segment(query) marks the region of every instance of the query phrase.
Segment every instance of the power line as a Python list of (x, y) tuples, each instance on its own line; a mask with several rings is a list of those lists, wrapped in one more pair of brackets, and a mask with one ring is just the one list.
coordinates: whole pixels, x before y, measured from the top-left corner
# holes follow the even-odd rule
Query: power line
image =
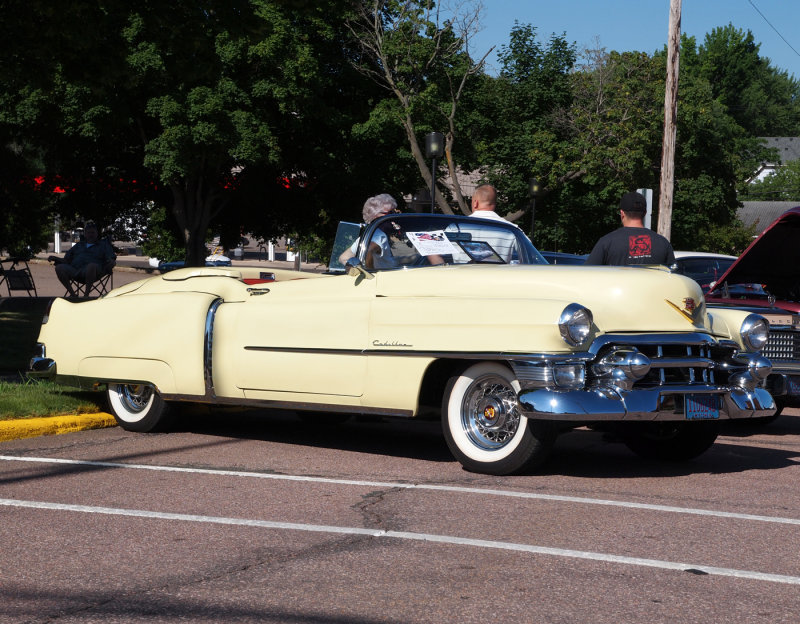
[(751, 5), (758, 13), (764, 20), (776, 33), (787, 45), (796, 55), (800, 56), (800, 52), (797, 51), (786, 39), (769, 21), (766, 17), (758, 8), (754, 3), (753, 0), (747, 0)]

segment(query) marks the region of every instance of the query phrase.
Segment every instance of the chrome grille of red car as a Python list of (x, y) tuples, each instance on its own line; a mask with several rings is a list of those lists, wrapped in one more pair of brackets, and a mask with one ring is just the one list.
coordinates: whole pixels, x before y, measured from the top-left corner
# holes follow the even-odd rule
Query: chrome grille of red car
[(770, 360), (780, 361), (795, 360), (800, 359), (800, 332), (789, 330), (777, 330), (770, 330), (767, 342), (761, 353)]

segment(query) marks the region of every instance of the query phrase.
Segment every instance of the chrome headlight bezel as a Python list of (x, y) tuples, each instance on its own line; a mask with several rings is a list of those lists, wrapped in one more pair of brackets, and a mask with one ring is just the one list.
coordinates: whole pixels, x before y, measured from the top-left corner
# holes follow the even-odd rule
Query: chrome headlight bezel
[(765, 318), (757, 314), (750, 314), (744, 320), (740, 328), (740, 335), (742, 342), (749, 351), (761, 351), (766, 344), (769, 333), (769, 325)]
[(560, 315), (558, 323), (560, 333), (563, 340), (569, 345), (575, 347), (585, 344), (588, 340), (590, 336), (593, 322), (593, 316), (590, 310), (576, 303), (572, 303), (565, 307)]

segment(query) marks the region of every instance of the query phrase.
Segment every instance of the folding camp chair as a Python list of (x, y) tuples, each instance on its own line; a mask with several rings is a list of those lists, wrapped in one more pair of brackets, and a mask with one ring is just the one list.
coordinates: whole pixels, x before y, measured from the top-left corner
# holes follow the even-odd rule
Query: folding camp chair
[[(113, 250), (113, 245), (110, 238), (106, 237), (102, 239), (97, 239), (96, 244), (101, 245), (106, 244), (112, 251), (111, 259), (103, 266), (99, 268), (94, 281), (89, 284), (88, 291), (85, 276), (85, 269), (82, 273), (82, 278), (80, 279), (63, 274), (58, 279), (64, 279), (69, 278), (69, 285), (65, 290), (65, 297), (70, 295), (70, 290), (80, 296), (91, 297), (95, 295), (99, 297), (103, 296), (113, 288), (113, 269), (116, 264), (116, 256)], [(56, 256), (50, 256), (49, 260), (53, 261), (56, 265), (66, 262), (67, 255), (63, 259)], [(87, 226), (97, 227), (93, 222), (87, 221)], [(56, 270), (57, 274), (64, 273), (59, 271), (58, 266), (56, 266)]]
[[(108, 292), (113, 289), (113, 264), (107, 271), (99, 275), (95, 281), (90, 286), (89, 291), (85, 296), (89, 297), (94, 296), (100, 297), (104, 295)], [(70, 279), (70, 286), (75, 293), (83, 293), (86, 289), (86, 283), (75, 279)], [(69, 295), (69, 288), (65, 292), (65, 296)]]
[[(21, 258), (11, 257), (0, 262), (0, 286), (5, 282), (9, 295), (12, 296), (12, 291), (18, 291), (23, 290), (27, 292), (28, 296), (38, 297), (35, 284), (26, 259)], [(8, 267), (4, 266), (8, 263)]]

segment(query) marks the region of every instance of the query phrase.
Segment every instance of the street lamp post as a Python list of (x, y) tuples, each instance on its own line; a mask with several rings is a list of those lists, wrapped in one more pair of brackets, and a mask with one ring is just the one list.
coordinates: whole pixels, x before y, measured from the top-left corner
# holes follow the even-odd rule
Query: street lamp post
[(529, 195), (531, 199), (531, 233), (530, 237), (532, 243), (533, 242), (535, 227), (535, 211), (536, 199), (541, 193), (539, 183), (536, 178), (530, 178), (529, 180), (528, 187)]
[(411, 211), (417, 213), (423, 213), (430, 204), (430, 192), (428, 188), (422, 187), (416, 191), (412, 197), (411, 206)]
[(431, 176), (431, 208), (430, 212), (434, 213), (436, 190), (436, 181), (437, 159), (440, 159), (444, 154), (444, 137), (442, 133), (436, 132), (431, 132), (426, 137), (426, 154), (428, 158), (432, 159)]

